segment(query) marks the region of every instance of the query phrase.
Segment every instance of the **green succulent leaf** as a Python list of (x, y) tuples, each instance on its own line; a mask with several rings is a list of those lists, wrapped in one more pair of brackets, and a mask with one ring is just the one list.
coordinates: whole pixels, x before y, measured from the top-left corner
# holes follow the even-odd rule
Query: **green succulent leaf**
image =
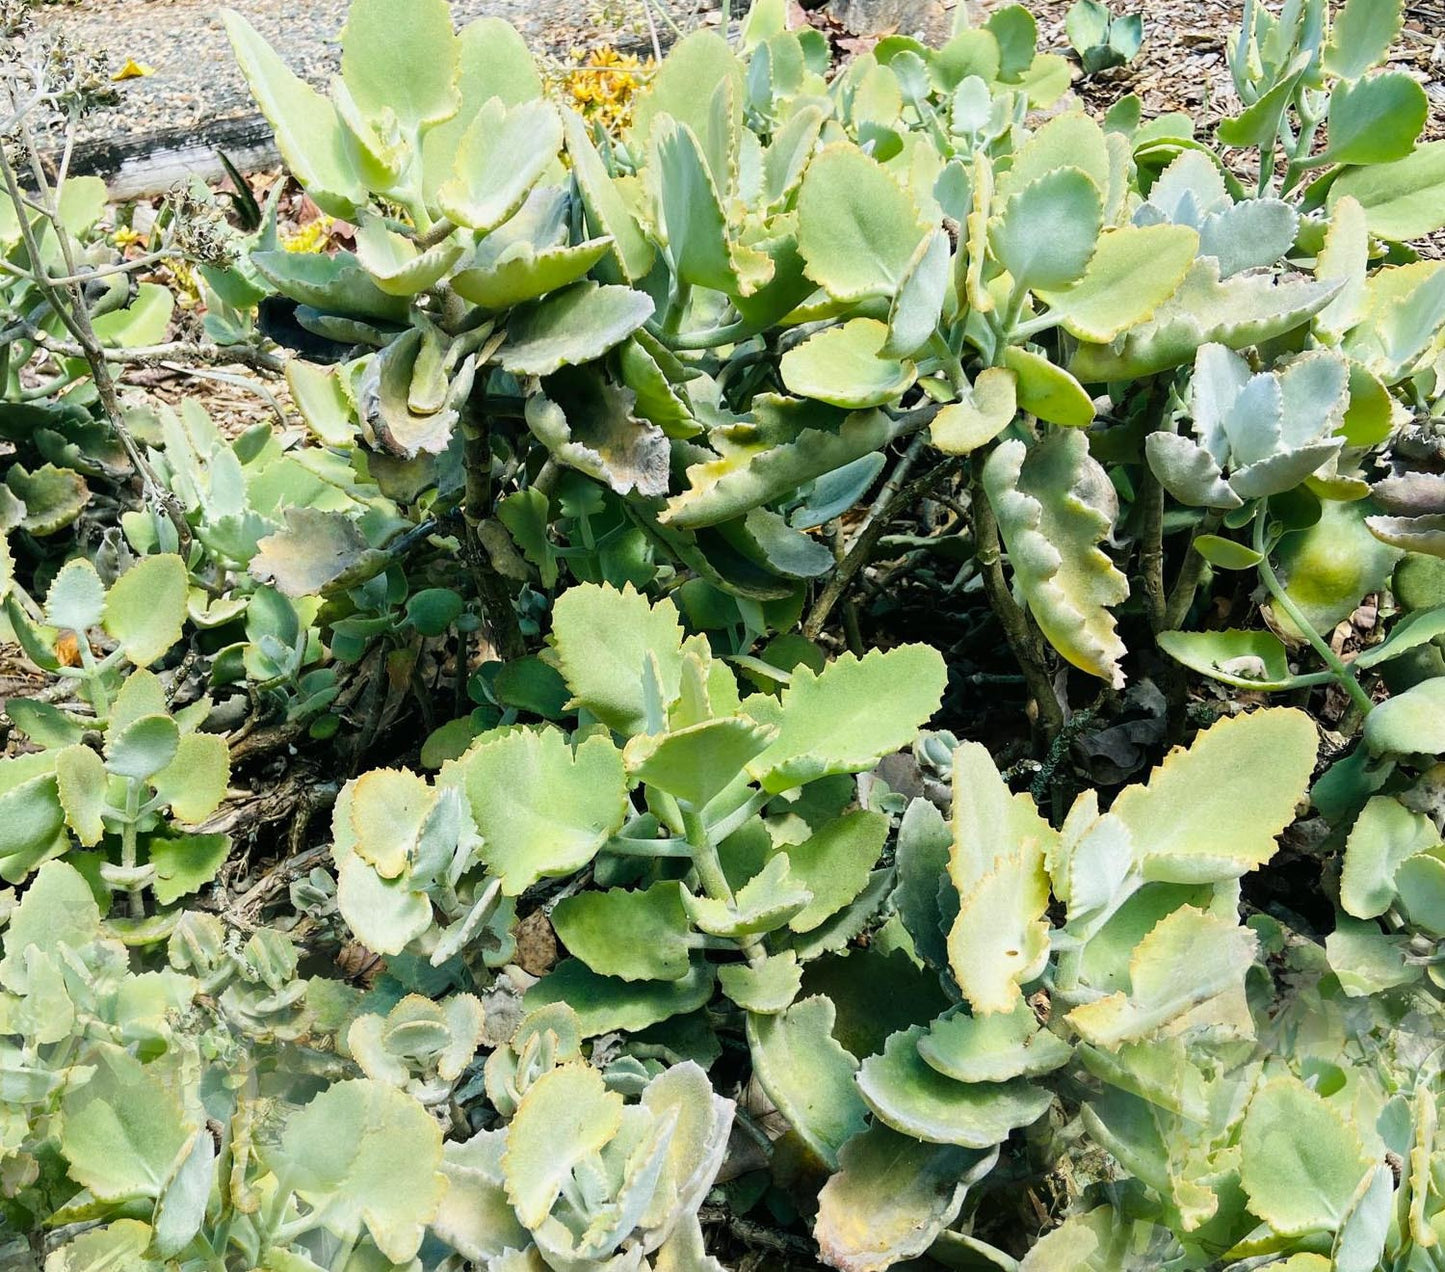
[(334, 1083), (288, 1119), (278, 1145), (267, 1153), (267, 1163), (312, 1205), (322, 1207), (323, 1225), (342, 1240), (357, 1238), (364, 1228), (384, 1255), (394, 1263), (405, 1263), (414, 1257), (446, 1190), (446, 1178), (440, 1171), (443, 1149), (440, 1129), (422, 1105), (396, 1088), (366, 1078)]
[(1334, 17), (1331, 38), (1324, 50), (1322, 64), (1326, 72), (1344, 80), (1356, 80), (1382, 61), (1399, 35), (1403, 22), (1403, 0), (1346, 0)]
[(1251, 1100), (1242, 1125), (1240, 1181), (1253, 1211), (1279, 1233), (1299, 1233), (1314, 1230), (1334, 1231), (1343, 1220), (1356, 1191), (1371, 1166), (1356, 1132), (1337, 1109), (1294, 1077), (1278, 1078), (1262, 1087)]
[(602, 286), (590, 281), (575, 284), (515, 314), (508, 325), (508, 338), (498, 354), (503, 369), (518, 375), (550, 375), (564, 366), (578, 365), (597, 359), (635, 332), (653, 312), (653, 301), (644, 294), (622, 286)]
[(230, 777), (230, 754), (225, 738), (216, 734), (193, 732), (181, 736), (174, 757), (169, 764), (150, 779), (157, 796), (170, 807), (173, 815), (179, 821), (192, 824), (202, 822), (216, 810), (224, 798)]
[(105, 587), (93, 565), (85, 558), (77, 558), (66, 563), (54, 579), (46, 599), (46, 621), (53, 627), (70, 630), (82, 634), (101, 623), (105, 606)]
[(1144, 784), (1126, 788), (1110, 811), (1127, 828), (1140, 853), (1145, 878), (1181, 883), (1210, 882), (1233, 878), (1268, 861), (1276, 849), (1275, 837), (1290, 823), (1313, 770), (1318, 742), (1315, 727), (1307, 715), (1294, 709), (1274, 708), (1222, 719), (1200, 733), (1190, 747), (1173, 751)]
[(555, 160), (563, 140), (562, 120), (555, 106), (544, 100), (527, 101), (507, 108), (495, 97), (484, 106), (461, 139), (456, 160), (456, 176), (440, 187), (437, 197), (440, 208), (456, 224), (484, 232), (494, 230), (520, 209), (531, 189)]
[(838, 143), (824, 148), (815, 156), (805, 172), (798, 196), (798, 247), (810, 276), (834, 299), (851, 303), (874, 296), (894, 296), (908, 275), (909, 267), (926, 231), (917, 207), (889, 172), (874, 159), (851, 145)]
[(831, 774), (863, 771), (883, 756), (910, 744), (918, 731), (939, 707), (946, 677), (941, 657), (926, 645), (903, 645), (888, 651), (873, 651), (860, 660), (848, 653), (829, 664), (820, 674), (799, 665), (778, 703), (758, 696), (745, 700), (745, 709), (763, 724), (776, 724), (780, 730), (775, 740), (748, 764), (746, 771), (768, 791), (778, 793)]
[(60, 802), (64, 810), (66, 823), (84, 846), (93, 846), (99, 842), (104, 832), (102, 813), (107, 808), (108, 780), (105, 763), (100, 756), (88, 746), (76, 744), (64, 748), (55, 754), (55, 771)]
[(972, 1179), (989, 1167), (994, 1157), (950, 1145), (925, 1144), (876, 1122), (842, 1146), (838, 1172), (830, 1177), (820, 1193), (815, 1235), (825, 1262), (843, 1272), (879, 1272), (897, 1262), (924, 1254), (942, 1230), (957, 1217)]
[(1110, 1050), (1156, 1036), (1171, 1036), (1190, 1029), (1216, 1028), (1231, 1036), (1251, 1037), (1253, 1028), (1245, 996), (1244, 981), (1257, 947), (1254, 933), (1238, 924), (1190, 906), (1183, 906), (1161, 920), (1138, 945), (1129, 961), (1129, 988), (1072, 1009), (1066, 1019), (1088, 1042)]
[(674, 981), (629, 982), (596, 974), (578, 959), (565, 959), (526, 993), (523, 1004), (529, 1012), (554, 1003), (564, 1003), (575, 1011), (584, 1038), (615, 1031), (637, 1032), (703, 1006), (712, 996), (715, 981), (709, 963), (695, 959), (686, 976)]
[(62, 1105), (63, 1121), (60, 1142), (70, 1176), (99, 1200), (115, 1202), (141, 1197), (157, 1197), (171, 1174), (172, 1167), (197, 1127), (173, 1089), (161, 1076), (161, 1070), (145, 1066), (121, 1049), (106, 1044), (94, 1053), (94, 1074), (67, 1092)]
[(509, 731), (479, 741), (463, 758), (444, 769), (442, 781), (460, 784), (466, 793), (482, 844), (477, 854), (502, 881), (504, 894), (517, 896), (540, 879), (573, 873), (587, 865), (606, 841), (620, 829), (627, 814), (626, 781), (621, 753), (607, 737), (593, 736), (579, 743), (574, 751), (560, 731)]
[(1413, 856), (1437, 847), (1442, 837), (1428, 817), (1410, 811), (1392, 797), (1375, 796), (1366, 803), (1348, 836), (1340, 882), (1340, 904), (1349, 915), (1364, 919), (1382, 915), (1397, 898), (1396, 877), (1400, 867)]
[(1391, 164), (1364, 167), (1345, 172), (1331, 186), (1328, 197), (1330, 210), (1335, 211), (1344, 199), (1354, 199), (1363, 208), (1370, 233), (1395, 242), (1413, 240), (1432, 233), (1445, 225), (1445, 205), (1441, 196), (1445, 189), (1445, 141), (1432, 141), (1418, 147), (1410, 155)]
[(980, 372), (972, 385), (962, 393), (960, 401), (943, 406), (930, 425), (930, 439), (936, 448), (950, 454), (969, 454), (995, 439), (1013, 420), (1019, 407), (1017, 373), (1011, 369), (991, 367)]
[(884, 323), (860, 317), (838, 326), (826, 328), (782, 356), (780, 367), (784, 382), (791, 392), (846, 409), (860, 409), (883, 405), (900, 397), (917, 379), (914, 363), (884, 354), (890, 331)]
[(1001, 1083), (961, 1083), (948, 1078), (923, 1062), (916, 1045), (927, 1030), (921, 1024), (891, 1036), (883, 1053), (865, 1060), (858, 1074), (858, 1086), (865, 1102), (878, 1119), (900, 1133), (929, 1143), (957, 1145), (983, 1151), (1005, 1140), (1013, 1129), (1034, 1123), (1050, 1107), (1053, 1097), (1047, 1089), (1021, 1081)]
[(1338, 84), (1332, 91), (1328, 114), (1328, 137), (1325, 151), (1310, 162), (1361, 165), (1388, 163), (1409, 156), (1425, 124), (1429, 108), (1423, 88), (1405, 72), (1382, 72), (1351, 83)]
[(1074, 1050), (1054, 1033), (1040, 1026), (1031, 1006), (1020, 1001), (1010, 1012), (987, 1015), (969, 1015), (958, 1012), (939, 1019), (917, 1041), (918, 1054), (931, 1068), (956, 1081), (967, 1083), (1005, 1082), (1015, 1078), (1039, 1076), (1059, 1068), (1070, 1060)]
[(757, 964), (739, 963), (718, 967), (718, 980), (723, 993), (734, 1003), (750, 1013), (776, 1015), (788, 1009), (800, 993), (802, 985), (802, 968), (794, 951), (784, 951)]
[(118, 642), (134, 665), (143, 669), (154, 663), (180, 639), (187, 612), (188, 579), (185, 565), (178, 555), (166, 554), (142, 558), (116, 580), (107, 593), (103, 623), (107, 633)]
[(831, 1169), (837, 1169), (839, 1148), (864, 1128), (867, 1112), (853, 1079), (859, 1062), (832, 1037), (836, 1011), (831, 999), (809, 996), (779, 1014), (748, 1016), (747, 1033), (756, 1076), (771, 1100), (804, 1142)]
[(732, 716), (714, 719), (664, 734), (640, 734), (629, 743), (624, 754), (631, 777), (700, 809), (734, 782), (744, 766), (762, 752), (777, 735), (777, 730), (743, 717)]
[(1080, 431), (1054, 434), (1030, 449), (1018, 440), (1006, 440), (993, 451), (984, 467), (983, 480), (1019, 585), (1035, 618), (1052, 645), (1073, 664), (1120, 688), (1125, 680), (1121, 662), (1126, 651), (1109, 610), (1129, 597), (1128, 582), (1098, 545), (1111, 535), (1117, 512), (1117, 496), (1102, 466), (1090, 456), (1087, 440)]
[(675, 881), (661, 881), (640, 892), (617, 888), (602, 892), (589, 892), (562, 899), (551, 912), (552, 924), (565, 947), (597, 974), (628, 980), (678, 980), (689, 973), (689, 922), (682, 895), (682, 885)]
[(278, 147), (287, 166), (321, 208), (333, 216), (351, 217), (366, 202), (367, 192), (357, 172), (346, 143), (346, 131), (332, 104), (292, 72), (244, 17), (228, 9), (223, 15), (230, 42), (252, 93), (276, 133)]

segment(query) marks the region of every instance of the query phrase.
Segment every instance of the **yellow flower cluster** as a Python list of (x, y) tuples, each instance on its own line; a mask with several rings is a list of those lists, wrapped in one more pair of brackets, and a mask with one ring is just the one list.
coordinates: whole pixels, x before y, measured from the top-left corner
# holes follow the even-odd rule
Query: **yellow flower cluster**
[(315, 253), (325, 250), (333, 223), (333, 218), (321, 213), (313, 220), (300, 228), (296, 233), (283, 237), (282, 244), (286, 252), (299, 253)]
[(598, 120), (609, 133), (618, 134), (630, 123), (633, 97), (651, 76), (654, 68), (653, 58), (641, 59), (635, 55), (619, 53), (613, 46), (601, 46), (590, 50), (574, 49), (568, 60), (559, 64), (550, 77), (550, 87), (589, 122)]

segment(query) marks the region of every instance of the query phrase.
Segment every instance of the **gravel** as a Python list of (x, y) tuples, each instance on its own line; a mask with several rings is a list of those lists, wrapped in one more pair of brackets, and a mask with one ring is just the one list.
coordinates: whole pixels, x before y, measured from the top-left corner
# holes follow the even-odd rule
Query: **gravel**
[[(92, 113), (83, 123), (79, 140), (121, 143), (161, 131), (202, 131), (218, 121), (250, 117), (256, 110), (226, 39), (217, 3), (194, 0), (83, 0), (73, 4), (46, 5), (37, 10), (38, 26), (67, 35), (89, 49), (106, 52), (114, 71), (130, 60), (153, 68), (154, 74), (121, 82), (119, 105)], [(297, 72), (321, 87), (339, 67), (339, 38), (349, 0), (231, 0), (231, 7), (245, 16)], [(453, 0), (452, 7), (458, 26), (481, 16), (499, 16), (513, 23), (534, 47), (563, 53), (599, 28), (594, 15), (589, 15), (586, 0), (550, 0), (542, 5), (527, 0)], [(399, 0), (398, 11), (404, 15), (407, 0)]]

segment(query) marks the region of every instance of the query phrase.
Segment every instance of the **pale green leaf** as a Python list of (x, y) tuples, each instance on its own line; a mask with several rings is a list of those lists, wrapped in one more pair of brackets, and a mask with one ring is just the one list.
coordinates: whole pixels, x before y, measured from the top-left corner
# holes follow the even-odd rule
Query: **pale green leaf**
[(516, 375), (550, 375), (564, 366), (578, 365), (597, 359), (631, 335), (651, 316), (654, 306), (648, 295), (623, 286), (604, 286), (588, 281), (577, 283), (513, 314), (507, 326), (507, 340), (497, 355), (503, 368)]
[(1402, 242), (1421, 238), (1445, 226), (1445, 140), (1422, 144), (1410, 155), (1391, 164), (1365, 167), (1344, 173), (1329, 189), (1329, 207), (1334, 210), (1342, 199), (1353, 198), (1363, 207), (1370, 232), (1391, 241)]
[(768, 791), (777, 793), (830, 774), (862, 771), (887, 754), (910, 745), (941, 702), (946, 676), (942, 658), (931, 648), (920, 645), (902, 645), (887, 651), (873, 650), (861, 660), (847, 653), (818, 673), (799, 665), (782, 695), (779, 736), (746, 766), (748, 773)]
[(93, 565), (86, 558), (76, 558), (66, 563), (55, 577), (46, 598), (46, 620), (51, 626), (76, 632), (84, 639), (84, 633), (102, 622), (105, 603), (105, 588)]
[(926, 229), (911, 198), (880, 163), (850, 144), (837, 143), (821, 150), (807, 167), (798, 196), (798, 245), (810, 277), (838, 301), (857, 301), (873, 296), (893, 296), (904, 280)]
[(1078, 167), (1058, 168), (1017, 189), (990, 226), (990, 244), (994, 256), (1012, 276), (1016, 286), (1029, 289), (1056, 289), (1066, 287), (1081, 278), (1093, 255), (1103, 226), (1102, 194), (1093, 180)]
[(566, 1004), (575, 1012), (583, 1038), (617, 1031), (635, 1033), (678, 1015), (698, 1010), (712, 998), (714, 986), (713, 970), (705, 960), (694, 960), (685, 976), (676, 980), (630, 982), (597, 974), (577, 958), (564, 960), (525, 993), (523, 1005), (529, 1013), (551, 1004)]
[(624, 754), (630, 776), (700, 809), (735, 781), (744, 766), (767, 747), (776, 735), (776, 730), (743, 717), (722, 717), (663, 734), (639, 734), (630, 741)]
[(1387, 796), (1375, 796), (1366, 803), (1348, 836), (1340, 880), (1340, 903), (1346, 912), (1358, 918), (1372, 918), (1384, 913), (1396, 899), (1396, 874), (1405, 860), (1439, 845), (1442, 836), (1428, 817), (1408, 810), (1395, 799)]
[(99, 842), (104, 832), (102, 813), (107, 806), (107, 775), (105, 765), (100, 756), (88, 746), (76, 744), (58, 751), (55, 756), (55, 768), (60, 802), (65, 811), (66, 822), (84, 846), (93, 846)]
[[(1091, 397), (1071, 374), (1042, 355), (1018, 346), (1007, 346), (1004, 351), (1004, 366), (1015, 375), (1017, 408), (1047, 422), (1072, 427), (1086, 427), (1093, 422), (1096, 412)], [(992, 369), (982, 373), (980, 379), (996, 372)], [(939, 426), (935, 423), (935, 435)]]
[(562, 121), (556, 107), (544, 100), (527, 101), (508, 109), (496, 98), (486, 104), (461, 139), (456, 162), (456, 175), (439, 189), (437, 196), (440, 207), (455, 224), (482, 231), (492, 231), (520, 209), (529, 192), (555, 160), (563, 139)]
[(774, 1104), (806, 1144), (831, 1169), (837, 1168), (839, 1148), (864, 1128), (867, 1112), (853, 1079), (859, 1062), (832, 1037), (836, 1009), (828, 998), (810, 996), (777, 1015), (748, 1015), (747, 1028), (755, 1075)]
[(900, 1133), (934, 1144), (954, 1144), (977, 1150), (988, 1149), (1006, 1139), (1013, 1129), (1034, 1123), (1050, 1106), (1054, 1097), (1047, 1089), (1024, 1081), (967, 1083), (954, 1081), (924, 1063), (917, 1051), (917, 1041), (927, 1033), (927, 1026), (917, 1025), (891, 1036), (882, 1054), (865, 1059), (856, 1079), (863, 1098), (876, 1117)]
[(365, 1078), (336, 1082), (287, 1119), (279, 1144), (265, 1153), (267, 1162), (309, 1204), (319, 1208), (323, 1226), (345, 1241), (360, 1236), (363, 1226), (382, 1253), (394, 1263), (405, 1263), (414, 1257), (446, 1190), (446, 1178), (441, 1173), (442, 1131), (422, 1104), (394, 1087)]
[(409, 132), (450, 118), (460, 105), (457, 89), (459, 46), (453, 31), (450, 6), (443, 0), (410, 0), (404, 22), (400, 21), (392, 0), (352, 0), (342, 34), (342, 73), (354, 102), (379, 130), (393, 121)]
[(141, 558), (111, 586), (105, 599), (104, 629), (117, 641), (135, 666), (145, 668), (157, 661), (180, 639), (187, 612), (188, 577), (184, 561), (177, 555), (166, 554)]
[(566, 949), (596, 973), (625, 980), (678, 980), (689, 972), (689, 921), (682, 897), (682, 884), (665, 879), (644, 890), (611, 889), (606, 891), (590, 891), (561, 899), (551, 912), (551, 923)]
[(841, 1272), (879, 1272), (897, 1262), (924, 1254), (940, 1232), (959, 1214), (971, 1178), (987, 1168), (994, 1158), (955, 1146), (925, 1144), (876, 1122), (842, 1146), (838, 1170), (821, 1189), (814, 1233), (824, 1261)]
[(243, 16), (229, 9), (222, 13), (233, 50), (255, 98), (275, 131), (277, 143), (286, 166), (323, 210), (334, 216), (350, 217), (367, 201), (367, 193), (348, 150), (345, 130), (332, 104), (287, 68), (283, 62)]
[(105, 745), (105, 765), (110, 772), (121, 777), (136, 780), (151, 779), (168, 765), (177, 756), (180, 740), (178, 727), (169, 715), (158, 714), (144, 716), (119, 729), (112, 728), (107, 735)]
[(1334, 16), (1331, 38), (1324, 51), (1322, 65), (1327, 73), (1345, 80), (1357, 79), (1385, 59), (1400, 33), (1403, 21), (1403, 0), (1347, 0)]
[(1272, 708), (1221, 719), (1200, 733), (1188, 748), (1176, 748), (1143, 784), (1128, 787), (1114, 803), (1110, 812), (1125, 825), (1142, 855), (1141, 864), (1146, 878), (1177, 883), (1215, 882), (1230, 879), (1267, 863), (1277, 849), (1275, 838), (1291, 821), (1312, 775), (1318, 742), (1314, 723), (1301, 711), (1284, 708)]
[(1058, 1069), (1069, 1061), (1074, 1049), (1051, 1031), (1041, 1027), (1030, 1006), (1020, 1000), (1012, 1011), (984, 1016), (971, 1016), (960, 1010), (935, 1021), (917, 1041), (919, 1055), (931, 1068), (956, 1081), (968, 1083), (1003, 1082), (1020, 1077), (1038, 1076)]
[(1128, 583), (1099, 545), (1113, 534), (1118, 498), (1102, 466), (1090, 456), (1087, 439), (1079, 430), (1053, 434), (1031, 448), (1016, 440), (1004, 441), (992, 452), (982, 476), (1017, 580), (1030, 609), (1049, 642), (1070, 662), (1120, 688), (1125, 681), (1121, 661), (1126, 651), (1109, 610), (1129, 597)]
[(936, 448), (948, 454), (968, 454), (993, 440), (1011, 423), (1018, 409), (1016, 373), (1011, 369), (991, 367), (980, 371), (972, 386), (963, 391), (960, 401), (943, 406), (930, 425), (930, 439)]
[(1240, 1180), (1253, 1212), (1283, 1234), (1334, 1230), (1342, 1221), (1360, 1183), (1371, 1165), (1357, 1133), (1337, 1109), (1293, 1076), (1272, 1080), (1255, 1094), (1244, 1117), (1240, 1139)]
[(445, 766), (441, 780), (464, 787), (482, 843), (477, 855), (501, 881), (506, 895), (517, 896), (541, 878), (570, 874), (587, 865), (602, 845), (619, 830), (627, 814), (626, 782), (621, 753), (604, 735), (583, 740), (573, 751), (561, 731), (510, 731), (481, 740), (464, 757)]
[(1037, 293), (1068, 332), (1084, 341), (1107, 342), (1153, 317), (1185, 279), (1200, 245), (1197, 233), (1186, 226), (1164, 225), (1112, 228), (1103, 233), (1081, 279), (1062, 291), (1040, 287)]
[(914, 363), (884, 353), (890, 328), (875, 319), (857, 318), (837, 326), (828, 327), (786, 352), (780, 361), (780, 373), (790, 392), (847, 409), (859, 409), (884, 405), (899, 398), (917, 379)]
[(151, 783), (161, 801), (169, 805), (173, 816), (182, 823), (199, 823), (211, 815), (224, 798), (230, 777), (230, 757), (225, 738), (217, 734), (194, 732), (181, 736), (175, 756), (169, 765), (151, 778)]

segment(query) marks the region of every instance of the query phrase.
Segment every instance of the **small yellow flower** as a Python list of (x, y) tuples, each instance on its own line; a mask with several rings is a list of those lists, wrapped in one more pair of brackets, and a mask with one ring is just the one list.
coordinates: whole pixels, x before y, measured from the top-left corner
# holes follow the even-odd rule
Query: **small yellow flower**
[(333, 224), (333, 218), (321, 213), (317, 218), (301, 228), (294, 234), (286, 237), (282, 240), (284, 249), (289, 252), (298, 253), (316, 253), (325, 250)]

